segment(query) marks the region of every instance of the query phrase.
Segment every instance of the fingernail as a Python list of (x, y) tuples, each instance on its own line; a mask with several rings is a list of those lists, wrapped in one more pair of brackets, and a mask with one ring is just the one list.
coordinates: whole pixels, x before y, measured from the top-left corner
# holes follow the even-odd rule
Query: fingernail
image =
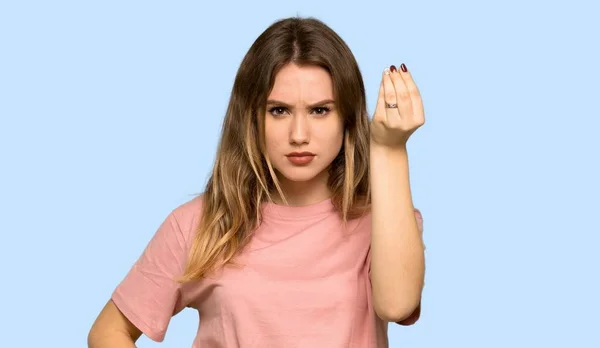
[(407, 68), (405, 64), (403, 62), (401, 65), (401, 68), (403, 72), (407, 72)]
[(395, 65), (391, 65), (390, 67), (390, 71), (392, 72), (396, 72), (397, 71), (397, 67), (396, 69)]
[(390, 73), (390, 69), (386, 67), (384, 70), (384, 73), (387, 75), (391, 74)]

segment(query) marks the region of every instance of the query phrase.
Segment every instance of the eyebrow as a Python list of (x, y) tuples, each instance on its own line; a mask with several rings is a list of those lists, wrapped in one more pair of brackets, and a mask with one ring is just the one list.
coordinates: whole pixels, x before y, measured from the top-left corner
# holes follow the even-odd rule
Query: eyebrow
[[(331, 99), (326, 99), (310, 105), (309, 104), (309, 108), (313, 108), (319, 106), (329, 104), (335, 104), (335, 101)], [(284, 106), (288, 108), (292, 108), (292, 106), (284, 102), (277, 100), (268, 100), (266, 105), (280, 105)]]

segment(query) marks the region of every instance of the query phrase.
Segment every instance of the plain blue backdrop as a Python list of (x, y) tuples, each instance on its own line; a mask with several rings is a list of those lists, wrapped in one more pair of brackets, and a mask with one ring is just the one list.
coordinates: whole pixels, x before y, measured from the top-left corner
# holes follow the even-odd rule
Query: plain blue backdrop
[[(1, 223), (0, 260), (3, 303), (0, 312), (1, 347), (84, 347), (93, 320), (167, 214), (202, 190), (212, 165), (222, 120), (237, 67), (255, 38), (275, 20), (294, 15), (319, 17), (339, 33), (353, 50), (364, 76), (370, 112), (374, 107), (382, 71), (387, 65), (405, 63), (412, 72), (424, 98), (426, 123), (409, 141), (410, 168), (414, 203), (424, 213), (427, 265), (422, 318), (414, 327), (390, 326), (390, 347), (599, 347), (599, 241), (599, 102), (598, 5), (581, 1), (453, 1), (275, 2), (125, 1), (0, 1), (0, 205)], [(187, 309), (173, 319), (162, 347), (190, 347), (198, 324), (196, 312)], [(141, 337), (139, 347), (156, 346), (149, 339)]]

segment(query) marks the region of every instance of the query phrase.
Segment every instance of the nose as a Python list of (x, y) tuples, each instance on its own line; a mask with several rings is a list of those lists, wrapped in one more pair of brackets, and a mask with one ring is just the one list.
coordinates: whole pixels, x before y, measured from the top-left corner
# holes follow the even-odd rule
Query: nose
[(306, 115), (294, 115), (292, 119), (290, 133), (290, 143), (297, 145), (307, 144), (310, 139), (310, 129)]

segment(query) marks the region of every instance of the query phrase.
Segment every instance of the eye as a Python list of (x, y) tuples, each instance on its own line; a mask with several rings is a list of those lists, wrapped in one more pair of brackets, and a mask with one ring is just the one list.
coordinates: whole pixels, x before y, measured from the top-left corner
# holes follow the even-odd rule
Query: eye
[(318, 115), (321, 116), (327, 115), (325, 114), (329, 113), (330, 109), (326, 107), (317, 107), (312, 110)]
[(274, 107), (270, 109), (269, 108), (269, 113), (274, 116), (281, 116), (288, 110), (284, 107)]

